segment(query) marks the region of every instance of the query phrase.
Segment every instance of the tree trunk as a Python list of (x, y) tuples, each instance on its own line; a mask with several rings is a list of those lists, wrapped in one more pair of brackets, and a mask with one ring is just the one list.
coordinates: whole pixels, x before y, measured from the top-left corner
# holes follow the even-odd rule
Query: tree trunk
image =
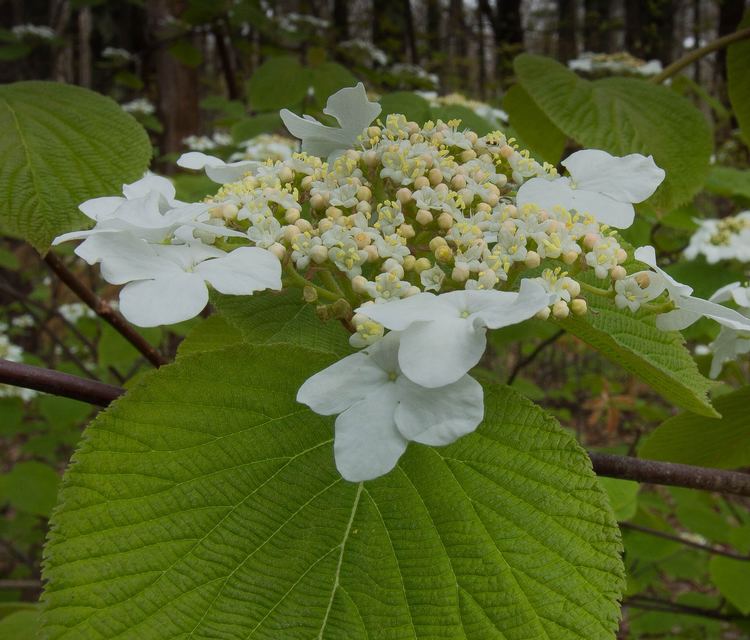
[(558, 0), (558, 58), (564, 62), (577, 57), (576, 30), (577, 32), (577, 3), (573, 0)]
[(373, 44), (385, 52), (393, 62), (405, 62), (407, 49), (406, 42), (407, 22), (405, 12), (404, 0), (372, 0), (372, 36)]
[(611, 51), (611, 3), (605, 0), (584, 0), (585, 10), (583, 34), (584, 42), (584, 49), (588, 51), (595, 52), (607, 53)]
[(349, 3), (345, 0), (334, 0), (333, 11), (333, 17), (334, 35), (336, 40), (335, 44), (337, 44), (349, 40), (349, 14), (348, 9)]
[(158, 90), (157, 111), (164, 128), (160, 144), (162, 154), (178, 152), (183, 149), (182, 139), (197, 132), (200, 125), (198, 79), (197, 69), (187, 67), (174, 58), (165, 46), (158, 44), (160, 27), (170, 15), (179, 17), (187, 4), (182, 0), (153, 0), (147, 4), (149, 30), (151, 37), (155, 42), (154, 64), (156, 75), (156, 85)]

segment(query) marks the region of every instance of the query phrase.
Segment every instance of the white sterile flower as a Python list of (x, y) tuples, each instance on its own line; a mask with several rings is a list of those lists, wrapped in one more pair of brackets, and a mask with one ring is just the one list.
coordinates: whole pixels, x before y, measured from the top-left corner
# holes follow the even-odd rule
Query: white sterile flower
[(359, 138), (363, 132), (382, 111), (378, 103), (368, 101), (363, 83), (359, 83), (354, 87), (344, 88), (329, 97), (323, 113), (333, 117), (338, 121), (340, 128), (327, 126), (309, 116), (301, 117), (284, 108), (280, 112), (281, 118), (290, 133), (302, 141), (301, 151), (323, 158), (330, 156), (338, 151), (356, 147)]
[(656, 272), (656, 276), (661, 278), (670, 298), (677, 308), (672, 311), (659, 315), (656, 320), (657, 327), (663, 330), (681, 330), (695, 323), (702, 317), (711, 319), (724, 326), (737, 330), (750, 330), (750, 319), (735, 311), (714, 302), (691, 296), (693, 289), (689, 286), (677, 282), (668, 274), (657, 266), (654, 247), (644, 246), (635, 250), (634, 255), (635, 259), (646, 264)]
[(391, 332), (366, 350), (349, 356), (309, 378), (298, 391), (297, 400), (321, 415), (338, 415), (335, 422), (334, 455), (337, 469), (345, 479), (355, 482), (373, 479), (392, 470), (410, 441), (435, 446), (447, 445), (464, 435), (473, 432), (482, 420), (484, 412), (482, 386), (467, 375), (460, 376), (454, 383), (438, 388), (421, 388), (405, 376), (399, 366), (399, 332)]
[(738, 356), (746, 354), (750, 352), (750, 331), (739, 331), (726, 327), (722, 327), (718, 336), (708, 347), (713, 354), (709, 376), (715, 379), (720, 373), (725, 363), (736, 360)]
[(255, 247), (240, 247), (230, 253), (199, 243), (188, 245), (152, 245), (126, 234), (100, 234), (101, 246), (107, 245), (107, 258), (102, 261), (101, 272), (105, 280), (113, 284), (127, 284), (120, 293), (120, 310), (127, 319), (137, 325), (146, 327), (174, 323), (189, 319), (200, 313), (208, 301), (207, 283), (223, 294), (246, 295), (265, 289), (281, 290), (281, 266), (278, 259), (268, 251)]
[(257, 161), (249, 160), (244, 160), (228, 163), (219, 158), (196, 151), (191, 151), (181, 155), (177, 161), (177, 165), (183, 168), (194, 170), (204, 170), (207, 176), (213, 181), (220, 184), (231, 183), (236, 181), (252, 170), (257, 168), (261, 163)]
[(566, 158), (562, 163), (570, 173), (570, 177), (562, 177), (552, 180), (541, 178), (532, 178), (520, 187), (517, 197), (517, 207), (534, 202), (540, 207), (551, 211), (558, 206), (567, 209), (574, 209), (580, 213), (590, 213), (600, 222), (619, 228), (627, 228), (633, 223), (635, 213), (632, 205), (646, 200), (654, 193), (665, 177), (664, 171), (655, 164), (652, 156), (646, 157), (640, 154), (632, 154), (622, 157), (613, 156), (603, 150), (581, 150)]
[(385, 304), (364, 305), (356, 310), (390, 329), (403, 332), (399, 354), (399, 364), (405, 375), (418, 384), (428, 387), (439, 387), (456, 381), (478, 363), (486, 348), (486, 328), (493, 329), (511, 325), (530, 318), (549, 304), (550, 296), (540, 285), (529, 280), (522, 280), (519, 293), (481, 290), (457, 291), (438, 295), (423, 293)]

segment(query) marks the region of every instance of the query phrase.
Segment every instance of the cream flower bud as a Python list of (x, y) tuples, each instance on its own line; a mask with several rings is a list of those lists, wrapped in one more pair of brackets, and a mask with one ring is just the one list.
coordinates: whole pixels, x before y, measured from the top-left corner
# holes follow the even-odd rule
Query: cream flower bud
[(328, 256), (328, 249), (323, 245), (316, 245), (310, 249), (310, 256), (313, 262), (317, 264), (321, 264), (327, 260)]
[(478, 211), (490, 214), (492, 210), (492, 207), (486, 203), (485, 202), (481, 202), (477, 204), (476, 209)]
[(331, 206), (326, 209), (326, 216), (334, 220), (340, 218), (343, 214), (342, 210), (337, 207)]
[(279, 171), (277, 175), (279, 179), (282, 183), (288, 183), (294, 179), (294, 173), (292, 169), (284, 165)]
[(411, 225), (407, 224), (403, 224), (398, 227), (398, 234), (404, 238), (409, 239), (413, 238), (415, 235), (415, 230)]
[(370, 188), (363, 185), (358, 188), (356, 195), (357, 199), (361, 201), (370, 201), (372, 197), (372, 192)]
[(430, 250), (434, 252), (438, 249), (438, 247), (447, 245), (447, 241), (443, 237), (439, 236), (436, 236), (430, 240), (429, 245)]
[(376, 152), (372, 150), (368, 150), (363, 154), (362, 159), (365, 165), (369, 167), (373, 167), (377, 165), (379, 161), (378, 157)]
[(417, 212), (415, 217), (417, 222), (422, 225), (426, 225), (430, 224), (433, 220), (433, 214), (429, 210), (423, 209), (419, 209)]
[(435, 186), (441, 183), (443, 179), (443, 174), (439, 168), (435, 167), (429, 170), (428, 177), (431, 185)]
[(294, 224), (298, 220), (300, 219), (300, 210), (291, 208), (285, 211), (284, 218), (285, 221), (290, 224)]
[(571, 310), (573, 314), (579, 316), (587, 314), (587, 303), (584, 299), (576, 298), (569, 305)]
[(414, 271), (418, 274), (431, 268), (432, 264), (428, 258), (424, 257), (417, 259), (414, 265)]
[(567, 303), (563, 300), (559, 300), (552, 306), (552, 314), (554, 318), (559, 319), (564, 319), (569, 316), (570, 310)]
[(438, 225), (441, 229), (446, 230), (450, 229), (454, 225), (454, 220), (452, 216), (446, 212), (442, 212), (438, 218)]
[(538, 253), (534, 251), (529, 251), (526, 256), (525, 261), (525, 265), (529, 268), (535, 268), (539, 266), (541, 262), (541, 259)]
[(323, 197), (320, 193), (315, 193), (310, 199), (310, 204), (313, 209), (318, 210), (324, 208), (327, 204), (327, 199)]
[(313, 176), (309, 175), (306, 175), (301, 181), (301, 188), (306, 191), (309, 191), (313, 182)]
[(545, 320), (549, 318), (551, 312), (549, 307), (545, 307), (540, 310), (540, 311), (536, 313), (534, 317), (541, 320)]
[(283, 260), (286, 256), (286, 248), (281, 244), (275, 241), (268, 249), (268, 251), (275, 255), (279, 260)]
[(421, 289), (419, 287), (412, 285), (406, 291), (403, 295), (403, 297), (410, 297), (417, 294), (422, 293)]
[(510, 146), (506, 144), (501, 147), (499, 151), (500, 155), (507, 159), (511, 157), (514, 153), (514, 149)]
[(400, 280), (404, 277), (404, 267), (392, 258), (388, 258), (383, 264), (381, 268), (381, 271), (389, 273), (395, 276)]
[(601, 239), (600, 235), (592, 233), (589, 233), (584, 236), (583, 243), (584, 247), (588, 249), (593, 249)]
[(468, 279), (470, 275), (470, 271), (465, 267), (454, 267), (451, 276), (452, 279), (457, 282), (464, 282)]
[(313, 228), (311, 223), (305, 219), (301, 218), (293, 224), (298, 227), (302, 232), (311, 232)]
[(375, 126), (370, 126), (367, 130), (367, 136), (370, 138), (375, 138), (380, 136), (381, 134), (381, 130), (379, 127)]
[(451, 248), (446, 245), (439, 246), (435, 252), (435, 256), (438, 261), (443, 262), (448, 262), (452, 261), (453, 257), (453, 252)]
[(648, 273), (642, 272), (634, 276), (635, 279), (638, 285), (641, 289), (645, 289), (649, 287), (651, 283), (651, 280)]
[(626, 269), (619, 265), (614, 267), (610, 271), (610, 277), (615, 281), (624, 279), (627, 275)]
[(365, 201), (360, 201), (356, 206), (356, 211), (363, 214), (368, 214), (371, 212), (372, 208), (370, 203)]
[(360, 250), (364, 248), (372, 243), (372, 238), (367, 233), (363, 232), (359, 232), (354, 236), (354, 240)]
[(471, 131), (467, 131), (465, 135), (466, 139), (473, 145), (476, 145), (478, 139), (478, 135), (475, 132)]
[(414, 186), (417, 190), (431, 186), (430, 185), (430, 180), (425, 176), (418, 176), (414, 181)]
[(495, 193), (490, 193), (484, 197), (484, 201), (488, 204), (493, 207), (498, 204), (499, 200), (499, 194)]
[(329, 230), (335, 226), (334, 221), (328, 218), (324, 218), (319, 221), (317, 225), (318, 229), (321, 234)]
[(463, 175), (457, 174), (451, 180), (451, 186), (455, 189), (459, 190), (465, 188), (467, 183), (465, 178)]
[(410, 271), (415, 268), (416, 260), (415, 256), (409, 255), (404, 258), (403, 265), (404, 271)]
[(305, 285), (303, 288), (303, 299), (308, 303), (315, 303), (318, 299), (318, 294), (316, 289), (311, 285)]
[(621, 248), (617, 249), (617, 250), (615, 255), (618, 263), (621, 264), (627, 260), (628, 256), (627, 252), (624, 249)]
[(441, 182), (434, 187), (436, 192), (442, 196), (443, 196), (447, 195), (450, 191), (450, 190), (447, 184)]
[(295, 237), (301, 233), (301, 231), (295, 224), (291, 224), (283, 227), (283, 237), (286, 241), (291, 242)]
[(371, 244), (362, 249), (367, 253), (367, 262), (375, 262), (380, 259), (378, 251), (375, 245)]
[[(354, 292), (361, 295), (365, 294), (367, 290), (368, 280), (364, 276), (358, 275), (351, 279), (351, 285)], [(365, 319), (365, 316), (361, 316), (361, 314), (355, 314), (354, 318), (352, 319), (355, 324), (357, 323), (355, 319), (358, 315)]]
[(569, 265), (574, 263), (577, 259), (579, 254), (575, 251), (571, 250), (563, 253), (561, 257), (564, 263)]
[(581, 287), (579, 282), (570, 278), (566, 278), (565, 289), (570, 293), (573, 298), (577, 297), (581, 291)]
[(462, 152), (459, 156), (462, 162), (468, 162), (471, 160), (476, 158), (477, 154), (473, 149), (467, 149)]
[(407, 203), (411, 200), (412, 196), (411, 190), (405, 187), (401, 187), (396, 193), (397, 200), (403, 204)]

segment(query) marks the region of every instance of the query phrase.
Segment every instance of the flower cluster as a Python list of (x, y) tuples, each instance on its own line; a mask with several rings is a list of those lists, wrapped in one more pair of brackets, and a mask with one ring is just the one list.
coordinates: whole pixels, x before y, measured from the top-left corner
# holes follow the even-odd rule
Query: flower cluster
[(281, 161), (290, 160), (292, 156), (298, 149), (299, 145), (297, 141), (284, 136), (273, 134), (260, 134), (260, 135), (244, 141), (238, 145), (241, 150), (233, 154), (229, 159), (231, 161), (243, 160), (264, 161), (269, 160), (274, 161)]
[(432, 91), (418, 91), (417, 93), (430, 102), (431, 105), (436, 107), (445, 106), (461, 106), (470, 109), (477, 115), (487, 121), (490, 125), (501, 129), (508, 122), (509, 118), (508, 114), (503, 110), (480, 101), (470, 99), (459, 93), (453, 93), (441, 96)]
[(11, 32), (19, 39), (32, 39), (51, 40), (55, 38), (55, 31), (50, 27), (42, 25), (26, 24), (13, 26)]
[[(535, 317), (560, 319), (588, 312), (582, 291), (612, 298), (619, 307), (659, 313), (659, 327), (677, 330), (706, 315), (735, 330), (750, 330), (750, 320), (725, 306), (693, 297), (691, 289), (674, 281), (656, 265), (654, 251), (648, 246), (631, 254), (612, 227), (629, 227), (634, 217), (633, 205), (651, 196), (665, 176), (652, 159), (636, 154), (618, 158), (598, 150), (577, 151), (562, 163), (570, 175), (561, 178), (553, 167), (538, 163), (499, 131), (481, 137), (454, 121), (417, 123), (395, 113), (378, 120), (380, 105), (369, 101), (361, 84), (330, 96), (324, 112), (338, 121), (337, 128), (282, 110), (281, 116), (289, 131), (301, 140), (301, 152), (278, 160), (226, 162), (198, 152), (185, 153), (177, 164), (203, 170), (222, 187), (201, 203), (180, 203), (167, 180), (150, 175), (124, 189), (124, 198), (101, 198), (82, 204), (82, 211), (97, 223), (91, 230), (67, 234), (55, 240), (84, 239), (75, 252), (91, 264), (100, 263), (105, 280), (125, 285), (120, 295), (121, 312), (133, 322), (145, 326), (175, 322), (197, 315), (207, 302), (207, 283), (222, 293), (241, 295), (283, 286), (299, 288), (303, 300), (317, 303), (321, 319), (340, 320), (351, 330), (351, 346), (363, 349), (310, 378), (299, 391), (299, 399), (321, 414), (336, 414), (335, 459), (342, 476), (355, 482), (376, 477), (393, 469), (409, 440), (442, 446), (475, 429), (484, 417), (482, 387), (468, 375), (486, 350), (486, 332)], [(583, 273), (593, 274), (603, 287), (593, 287)]]
[[(750, 352), (750, 328), (736, 325), (734, 327), (725, 325), (721, 329), (719, 334), (713, 342), (708, 345), (708, 349), (713, 355), (710, 371), (710, 377), (715, 378), (720, 374), (723, 367), (727, 362), (734, 361), (739, 356)], [(741, 285), (738, 281), (720, 288), (710, 299), (711, 302), (720, 303), (731, 301), (735, 303), (742, 315), (750, 318), (750, 287)]]
[(182, 142), (186, 147), (192, 151), (205, 151), (214, 150), (221, 147), (226, 147), (233, 144), (233, 139), (231, 135), (225, 132), (217, 131), (210, 136), (204, 135), (193, 135), (183, 138)]
[(712, 264), (725, 260), (737, 260), (743, 262), (750, 262), (750, 211), (744, 211), (739, 214), (721, 219), (707, 219), (699, 222), (699, 227), (691, 238), (689, 245), (684, 252), (684, 256), (691, 260), (700, 255), (704, 256), (708, 263)]
[(571, 70), (588, 74), (632, 74), (642, 76), (651, 76), (659, 74), (663, 69), (661, 62), (657, 59), (646, 61), (633, 56), (627, 52), (614, 53), (614, 54), (583, 52), (579, 57), (568, 61), (568, 66)]
[(154, 105), (146, 98), (136, 98), (128, 102), (120, 105), (123, 110), (129, 113), (137, 115), (143, 115), (145, 116), (154, 114), (156, 109)]

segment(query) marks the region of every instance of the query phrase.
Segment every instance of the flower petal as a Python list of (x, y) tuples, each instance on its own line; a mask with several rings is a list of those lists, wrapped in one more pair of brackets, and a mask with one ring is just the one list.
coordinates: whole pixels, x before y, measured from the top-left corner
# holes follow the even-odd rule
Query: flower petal
[(326, 158), (337, 151), (355, 146), (357, 136), (346, 130), (335, 127), (329, 127), (315, 120), (299, 116), (287, 109), (281, 109), (280, 114), (281, 118), (288, 131), (295, 137), (301, 140), (301, 151), (319, 157)]
[(579, 213), (592, 215), (598, 222), (622, 229), (630, 227), (634, 221), (635, 215), (634, 207), (630, 203), (619, 201), (607, 195), (595, 191), (579, 188), (574, 190), (572, 207)]
[(218, 291), (225, 294), (244, 295), (265, 289), (280, 290), (282, 286), (281, 279), (281, 266), (277, 257), (268, 251), (257, 247), (239, 247), (223, 257), (212, 259), (202, 262), (195, 267), (195, 271), (203, 277)]
[(127, 284), (120, 292), (120, 311), (129, 321), (138, 326), (147, 327), (177, 323), (194, 317), (200, 313), (208, 302), (208, 290), (202, 278), (195, 274), (179, 271), (163, 275), (153, 280), (143, 280)]
[(519, 293), (492, 291), (467, 291), (475, 305), (472, 309), (480, 308), (474, 314), (474, 322), (491, 329), (495, 329), (512, 325), (531, 318), (538, 312), (549, 305), (552, 297), (540, 284), (529, 279), (522, 279)]
[(216, 183), (223, 184), (237, 181), (248, 172), (257, 167), (262, 163), (250, 160), (227, 163), (220, 159), (200, 152), (189, 152), (181, 155), (177, 162), (178, 166), (189, 169), (197, 170), (204, 169), (207, 176)]
[(424, 387), (442, 387), (457, 381), (478, 363), (486, 347), (485, 329), (475, 329), (469, 319), (440, 317), (431, 322), (417, 322), (410, 325), (402, 334), (399, 352), (399, 364), (402, 371), (410, 380)]
[(89, 237), (75, 249), (75, 253), (91, 264), (101, 261), (101, 274), (106, 281), (112, 284), (123, 284), (130, 281), (137, 280), (151, 279), (164, 272), (181, 271), (178, 267), (166, 259), (157, 255), (153, 246), (127, 232), (104, 232), (94, 234)]
[(329, 415), (341, 413), (364, 398), (380, 386), (389, 383), (388, 374), (373, 361), (367, 354), (360, 352), (346, 357), (307, 379), (299, 389), (297, 395), (297, 401), (307, 405), (315, 412), (322, 415)]
[(575, 152), (561, 163), (569, 172), (578, 189), (604, 194), (620, 202), (629, 203), (638, 203), (644, 201), (654, 193), (665, 177), (665, 171), (656, 165), (652, 156), (647, 157), (637, 153), (621, 157), (614, 156), (602, 150), (590, 149)]
[(447, 299), (443, 300), (444, 296), (437, 296), (428, 292), (424, 292), (412, 296), (380, 304), (373, 303), (357, 307), (356, 312), (364, 315), (390, 329), (400, 331), (405, 329), (414, 322), (432, 320), (438, 315), (450, 314), (458, 316)]
[(573, 191), (570, 187), (570, 182), (568, 178), (559, 178), (552, 180), (541, 178), (532, 178), (522, 184), (518, 191), (516, 204), (520, 208), (529, 204), (534, 204), (545, 210), (552, 211), (558, 206), (567, 209), (573, 208)]
[(116, 196), (107, 196), (88, 200), (82, 203), (78, 207), (80, 211), (93, 220), (98, 221), (112, 217), (117, 209), (126, 199)]
[(381, 113), (382, 107), (378, 102), (372, 102), (368, 100), (364, 86), (361, 82), (353, 87), (344, 88), (331, 95), (328, 99), (323, 113), (335, 118), (343, 129), (355, 132), (358, 136)]
[(647, 245), (637, 248), (634, 252), (635, 259), (647, 265), (663, 278), (664, 285), (667, 289), (671, 298), (679, 305), (681, 298), (688, 297), (692, 294), (693, 290), (690, 286), (678, 282), (657, 265), (655, 249), (652, 246)]
[(482, 420), (484, 415), (483, 392), (481, 384), (466, 374), (453, 384), (438, 388), (425, 388), (417, 385), (402, 375), (397, 381), (400, 391), (400, 402), (396, 410), (395, 417), (398, 429), (405, 438), (428, 445), (440, 446), (449, 444), (464, 435), (473, 432)]
[(658, 316), (656, 322), (658, 328), (665, 330), (681, 330), (689, 326), (703, 317), (711, 319), (723, 326), (737, 330), (750, 331), (750, 319), (731, 309), (709, 301), (694, 297), (683, 297), (678, 302), (680, 308)]
[(400, 433), (396, 427), (394, 416), (398, 394), (395, 384), (390, 383), (377, 388), (365, 398), (338, 416), (335, 423), (334, 455), (337, 469), (345, 479), (354, 482), (370, 480), (385, 474), (392, 470), (407, 447), (407, 441)]
[(134, 199), (146, 196), (151, 192), (155, 192), (162, 196), (171, 206), (175, 201), (176, 192), (173, 183), (167, 178), (148, 172), (141, 179), (131, 184), (123, 185), (123, 193), (127, 199)]

